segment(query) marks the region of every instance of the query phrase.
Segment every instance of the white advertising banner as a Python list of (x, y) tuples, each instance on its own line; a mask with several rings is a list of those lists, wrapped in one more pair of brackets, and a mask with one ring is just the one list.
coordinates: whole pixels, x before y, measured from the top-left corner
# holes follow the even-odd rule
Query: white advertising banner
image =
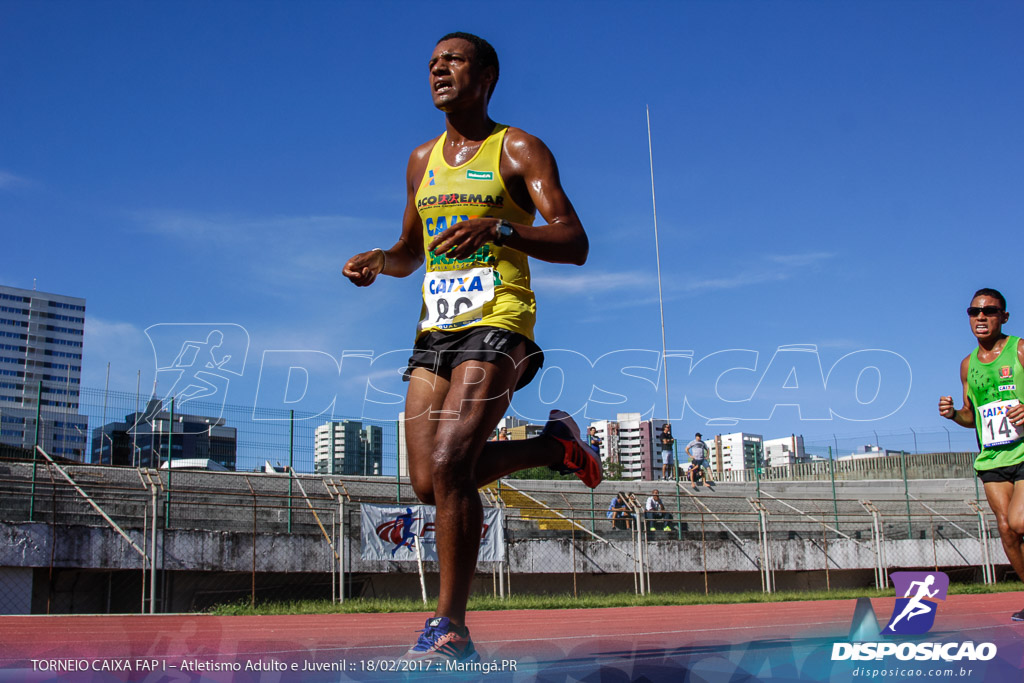
[[(435, 526), (436, 507), (421, 505), (402, 507), (361, 504), (361, 557), (366, 560), (417, 561), (416, 544), (420, 543), (420, 550), (423, 561), (437, 561)], [(504, 561), (505, 549), (502, 510), (495, 508), (484, 508), (484, 517), (478, 561), (489, 562)]]

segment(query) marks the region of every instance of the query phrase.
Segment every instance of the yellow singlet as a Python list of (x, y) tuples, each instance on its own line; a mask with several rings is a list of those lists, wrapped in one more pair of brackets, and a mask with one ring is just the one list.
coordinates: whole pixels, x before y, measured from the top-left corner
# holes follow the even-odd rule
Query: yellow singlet
[(530, 274), (527, 255), (509, 247), (486, 243), (467, 259), (456, 260), (432, 253), (426, 248), (436, 235), (457, 222), (479, 217), (503, 218), (514, 223), (532, 225), (535, 217), (521, 208), (510, 197), (499, 170), (504, 136), (509, 127), (498, 124), (469, 161), (454, 167), (445, 162), (442, 152), (446, 138), (444, 133), (431, 150), (426, 171), (415, 196), (416, 206), (423, 225), (426, 271), (423, 287), (423, 305), (417, 336), (431, 330), (449, 331), (484, 325), (511, 330), (532, 339), (536, 312), (535, 296), (530, 287)]

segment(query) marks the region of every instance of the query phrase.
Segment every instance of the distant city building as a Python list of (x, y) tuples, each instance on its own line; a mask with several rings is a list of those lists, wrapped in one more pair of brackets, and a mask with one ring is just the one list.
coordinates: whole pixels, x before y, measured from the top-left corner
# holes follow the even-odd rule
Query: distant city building
[(510, 432), (514, 429), (521, 427), (530, 426), (528, 422), (519, 418), (512, 416), (505, 416), (500, 420), (496, 426), (496, 431), (500, 431), (501, 428), (504, 428)]
[(507, 434), (510, 440), (525, 440), (539, 435), (543, 429), (543, 425), (539, 425), (524, 423), (508, 428)]
[(397, 434), (398, 472), (400, 477), (409, 477), (408, 458), (408, 453), (406, 441), (405, 415), (404, 411), (399, 413), (397, 424)]
[(866, 445), (855, 448), (852, 453), (840, 456), (836, 460), (853, 460), (869, 458), (890, 456), (909, 455), (907, 451), (885, 449), (877, 445)]
[(713, 451), (713, 461), (714, 469), (719, 472), (732, 470), (755, 469), (760, 459), (762, 467), (766, 464), (763, 460), (763, 439), (761, 435), (740, 432), (716, 436)]
[(618, 435), (618, 422), (611, 420), (598, 420), (590, 423), (589, 426), (595, 427), (598, 436), (601, 440), (599, 448), (599, 454), (603, 465), (606, 471), (608, 463), (615, 464), (619, 464)]
[(88, 427), (86, 417), (78, 415), (85, 315), (85, 299), (0, 285), (0, 442), (27, 448), (34, 447), (37, 432), (36, 415), (40, 412), (39, 443), (49, 454), (81, 461), (85, 454)]
[(170, 460), (210, 460), (226, 470), (234, 471), (236, 467), (237, 445), (237, 429), (226, 426), (225, 418), (175, 413), (173, 417), (173, 435), (171, 429), (171, 413), (163, 408), (159, 400), (151, 399), (145, 411), (133, 413), (126, 416), (124, 422), (112, 422), (92, 431), (90, 462), (96, 464), (161, 468)]
[(212, 459), (202, 458), (183, 458), (166, 461), (161, 465), (160, 469), (213, 471), (228, 471), (227, 469)]
[(764, 456), (768, 466), (773, 467), (787, 466), (812, 461), (804, 449), (803, 436), (791, 435), (791, 436), (763, 441), (764, 451)]
[(523, 440), (535, 437), (543, 430), (543, 426), (532, 424), (519, 418), (512, 416), (504, 416), (497, 424), (493, 432), (492, 438), (497, 437), (504, 428), (509, 440)]
[(655, 478), (661, 472), (660, 447), (657, 436), (666, 421), (661, 419), (643, 420), (641, 413), (619, 413), (616, 420), (601, 420), (589, 422), (589, 426), (595, 427), (602, 441), (599, 449), (602, 462), (607, 470), (609, 465), (620, 467), (623, 479), (648, 480)]
[(364, 428), (361, 421), (354, 420), (331, 421), (317, 428), (315, 434), (314, 461), (314, 472), (319, 474), (358, 475), (382, 475), (383, 431), (381, 427), (372, 425)]
[(618, 429), (618, 452), (621, 474), (624, 479), (643, 479), (644, 469), (645, 444), (647, 446), (647, 460), (650, 461), (649, 446), (649, 434), (644, 439), (645, 423), (641, 419), (641, 413), (619, 413), (617, 417)]

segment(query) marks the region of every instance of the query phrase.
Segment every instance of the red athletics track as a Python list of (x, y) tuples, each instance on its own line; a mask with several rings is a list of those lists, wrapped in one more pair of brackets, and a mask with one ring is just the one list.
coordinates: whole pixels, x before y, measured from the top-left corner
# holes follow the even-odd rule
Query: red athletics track
[[(469, 616), (473, 637), (484, 662), (515, 660), (516, 670), (465, 673), (460, 679), (573, 681), (580, 680), (673, 680), (714, 683), (718, 681), (856, 681), (853, 662), (831, 662), (832, 642), (848, 640), (855, 600), (834, 601), (566, 610), (475, 612)], [(382, 662), (387, 667), (411, 645), (426, 613), (232, 617), (200, 615), (127, 616), (12, 616), (0, 618), (0, 681), (285, 681), (408, 680), (409, 674), (376, 671)], [(1011, 624), (1009, 614), (1024, 606), (1024, 592), (982, 595), (953, 595), (940, 605), (933, 629), (916, 640), (994, 642), (1000, 651), (995, 661), (972, 665), (977, 674), (954, 677), (959, 681), (1024, 680), (1024, 624)], [(884, 626), (892, 611), (894, 598), (871, 600), (878, 621)], [(453, 673), (430, 671), (419, 677), (448, 680)], [(889, 676), (886, 681), (918, 679)], [(183, 664), (207, 671), (180, 669)]]

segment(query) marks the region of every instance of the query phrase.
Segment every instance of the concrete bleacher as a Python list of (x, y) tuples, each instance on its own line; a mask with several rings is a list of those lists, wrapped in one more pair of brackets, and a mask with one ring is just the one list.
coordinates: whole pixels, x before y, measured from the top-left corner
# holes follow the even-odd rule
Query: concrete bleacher
[[(972, 575), (984, 560), (978, 516), (967, 504), (980, 494), (972, 479), (845, 480), (829, 481), (724, 482), (694, 491), (687, 482), (606, 481), (592, 492), (575, 479), (551, 481), (506, 479), (481, 491), (482, 504), (505, 508), (506, 565), (519, 590), (547, 590), (570, 575), (615, 589), (636, 566), (632, 530), (613, 530), (604, 513), (616, 491), (634, 494), (641, 505), (656, 487), (673, 518), (671, 529), (649, 533), (649, 570), (677, 582), (695, 581), (705, 573), (751, 574), (735, 581), (756, 581), (770, 545), (772, 571), (791, 574), (799, 584), (809, 571), (839, 571), (852, 584), (868, 584), (880, 556), (891, 567), (944, 566)], [(85, 604), (89, 577), (106, 571), (110, 582), (139, 576), (141, 558), (86, 500), (91, 499), (148, 554), (154, 547), (159, 577), (173, 574), (166, 610), (194, 605), (189, 586), (222, 594), (226, 585), (244, 593), (259, 580), (292, 589), (318, 577), (330, 588), (338, 563), (338, 514), (344, 507), (343, 551), (347, 575), (356, 582), (375, 581), (380, 591), (419, 592), (415, 566), (361, 558), (360, 505), (370, 503), (403, 507), (417, 502), (408, 481), (391, 478), (156, 470), (61, 464), (83, 496), (50, 464), (0, 459), (0, 531), (15, 541), (0, 549), (0, 570), (65, 576), (76, 604)], [(989, 533), (987, 556), (999, 557), (998, 538)], [(150, 481), (158, 482), (155, 533)], [(435, 563), (424, 562), (427, 573), (436, 572)], [(484, 566), (486, 584), (494, 568)], [(874, 519), (864, 504), (879, 511)]]
[(766, 508), (770, 532), (788, 535), (820, 536), (826, 526), (830, 534), (838, 528), (840, 534), (858, 537), (871, 535), (872, 517), (861, 501), (869, 501), (878, 510), (886, 538), (907, 537), (908, 497), (910, 503), (911, 535), (916, 536), (936, 524), (952, 535), (964, 535), (963, 527), (975, 525), (976, 515), (966, 502), (979, 494), (972, 480), (908, 480), (905, 494), (903, 480), (857, 481), (836, 481), (834, 500), (831, 482), (801, 482), (725, 483), (693, 490), (688, 482), (604, 482), (592, 493), (581, 486), (567, 486), (565, 482), (509, 480), (504, 485), (518, 487), (536, 501), (574, 519), (598, 519), (597, 528), (602, 533), (610, 527), (604, 511), (617, 492), (633, 493), (641, 506), (654, 489), (658, 489), (668, 512), (685, 525), (690, 535), (699, 531), (701, 523), (718, 528), (728, 526), (739, 535), (755, 534), (759, 519), (750, 499), (757, 499)]
[[(611, 532), (605, 511), (617, 491), (634, 494), (640, 506), (656, 487), (666, 507), (689, 537), (711, 530), (747, 536), (756, 535), (761, 524), (752, 500), (757, 499), (767, 512), (767, 528), (772, 535), (813, 537), (837, 532), (841, 536), (860, 537), (871, 534), (873, 519), (861, 501), (868, 501), (877, 509), (886, 538), (916, 537), (940, 525), (945, 533), (959, 536), (972, 527), (975, 514), (965, 501), (983, 496), (972, 479), (890, 479), (882, 480), (727, 482), (692, 490), (688, 482), (606, 481), (592, 492), (577, 481), (505, 480), (481, 493), (486, 506), (500, 499), (512, 529), (520, 537), (571, 531), (575, 525), (604, 536)], [(417, 503), (408, 480), (379, 477), (329, 477), (302, 475), (164, 470), (158, 473), (149, 470), (149, 480), (160, 482), (158, 515), (162, 526), (169, 497), (171, 527), (225, 531), (248, 531), (255, 525), (262, 531), (319, 534), (325, 519), (339, 510), (334, 490), (340, 491), (351, 512), (361, 503), (404, 505)], [(28, 521), (30, 506), (35, 521), (49, 521), (55, 505), (58, 520), (101, 526), (107, 523), (50, 465), (7, 460), (0, 462), (0, 521)], [(74, 465), (64, 467), (76, 484), (122, 528), (141, 528), (151, 522), (151, 492), (143, 472), (133, 468)]]

